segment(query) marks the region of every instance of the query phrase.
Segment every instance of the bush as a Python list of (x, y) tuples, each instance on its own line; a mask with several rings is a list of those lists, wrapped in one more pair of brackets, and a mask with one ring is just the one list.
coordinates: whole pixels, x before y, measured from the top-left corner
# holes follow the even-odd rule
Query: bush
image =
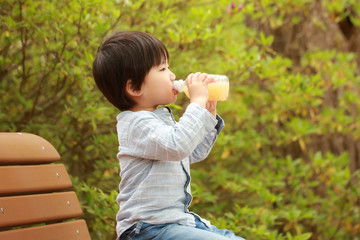
[[(360, 104), (359, 49), (356, 44), (360, 39), (360, 4), (355, 0), (293, 1), (205, 1), (129, 0), (107, 1), (94, 0), (38, 1), (17, 1), (3, 0), (0, 9), (0, 94), (2, 98), (0, 108), (0, 130), (31, 132), (50, 140), (59, 152), (73, 179), (74, 184), (84, 208), (92, 239), (107, 239), (115, 237), (115, 215), (118, 208), (115, 200), (119, 181), (119, 168), (116, 157), (117, 141), (115, 126), (117, 110), (108, 103), (96, 88), (91, 73), (91, 65), (98, 46), (106, 35), (117, 30), (137, 30), (150, 32), (164, 42), (170, 53), (170, 65), (178, 78), (185, 78), (188, 73), (197, 71), (229, 75), (231, 83), (230, 100), (218, 103), (218, 112), (225, 120), (226, 126), (211, 154), (205, 162), (194, 165), (192, 170), (194, 200), (191, 208), (220, 227), (228, 228), (247, 239), (360, 239), (360, 205), (358, 179), (360, 164)], [(178, 102), (173, 105), (177, 117), (183, 112), (188, 100), (180, 95)]]

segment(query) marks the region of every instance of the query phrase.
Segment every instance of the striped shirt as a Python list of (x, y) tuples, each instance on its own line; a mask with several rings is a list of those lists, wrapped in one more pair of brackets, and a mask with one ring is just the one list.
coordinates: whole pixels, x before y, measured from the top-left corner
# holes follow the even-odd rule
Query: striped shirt
[[(121, 171), (120, 175), (121, 179), (117, 201), (120, 208), (116, 217), (117, 223), (116, 229), (119, 236), (128, 228), (140, 221), (152, 224), (176, 223), (195, 227), (194, 214), (189, 212), (188, 207), (192, 200), (190, 185), (190, 164), (201, 161), (207, 157), (219, 134), (224, 126), (224, 122), (219, 116), (215, 117), (207, 110), (198, 104), (190, 103), (185, 112), (177, 123), (174, 119), (169, 107), (159, 108), (152, 112), (148, 111), (124, 111), (117, 116), (117, 127), (119, 146), (118, 156)], [(210, 224), (205, 219), (205, 223)]]

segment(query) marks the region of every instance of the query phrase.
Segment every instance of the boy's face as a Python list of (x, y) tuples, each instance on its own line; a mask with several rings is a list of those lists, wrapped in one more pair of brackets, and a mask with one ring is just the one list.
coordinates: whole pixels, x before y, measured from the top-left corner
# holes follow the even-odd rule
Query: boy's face
[(143, 83), (141, 87), (142, 95), (142, 104), (146, 109), (155, 110), (158, 105), (165, 105), (176, 101), (177, 91), (173, 87), (173, 82), (176, 77), (174, 73), (170, 71), (169, 67), (168, 62), (164, 62), (158, 66), (153, 67), (146, 76)]

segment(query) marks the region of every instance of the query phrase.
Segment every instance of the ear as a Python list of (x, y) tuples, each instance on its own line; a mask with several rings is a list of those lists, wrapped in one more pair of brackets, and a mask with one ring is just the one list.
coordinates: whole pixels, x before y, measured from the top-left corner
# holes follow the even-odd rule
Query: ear
[(142, 93), (141, 89), (139, 90), (135, 90), (132, 84), (131, 78), (130, 80), (129, 78), (126, 83), (126, 85), (125, 89), (128, 95), (130, 95), (132, 97), (138, 97), (142, 95)]

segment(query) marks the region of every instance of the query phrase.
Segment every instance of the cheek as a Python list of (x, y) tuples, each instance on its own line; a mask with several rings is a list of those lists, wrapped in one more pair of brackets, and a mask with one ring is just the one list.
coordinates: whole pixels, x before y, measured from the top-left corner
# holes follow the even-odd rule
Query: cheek
[(172, 84), (169, 84), (169, 82), (162, 81), (160, 84), (160, 81), (158, 85), (157, 83), (157, 86), (159, 90), (160, 91), (164, 91), (162, 92), (167, 91), (169, 91), (167, 90), (172, 89)]

